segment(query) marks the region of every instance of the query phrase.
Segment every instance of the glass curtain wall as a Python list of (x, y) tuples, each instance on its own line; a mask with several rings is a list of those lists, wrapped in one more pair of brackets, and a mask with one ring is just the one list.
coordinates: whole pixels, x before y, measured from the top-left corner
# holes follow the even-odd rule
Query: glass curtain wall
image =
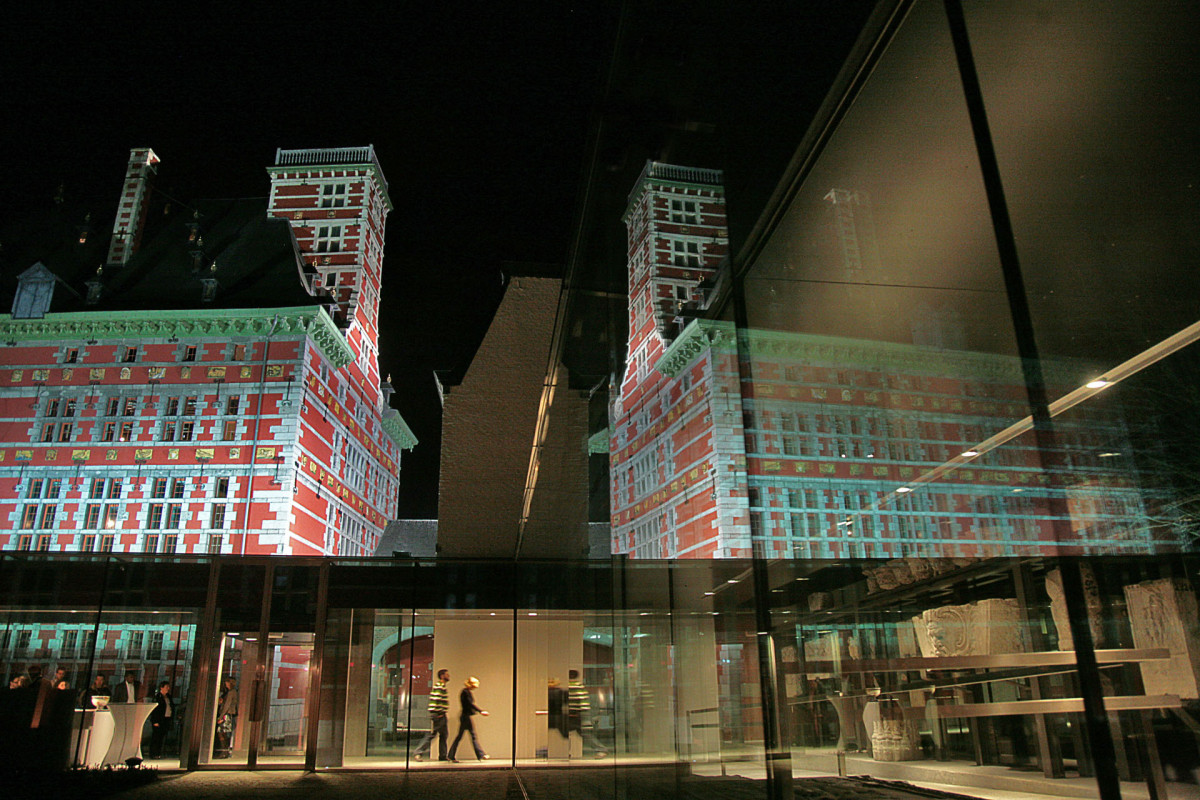
[(200, 564), (161, 564), (138, 558), (67, 559), (50, 561), (5, 557), (0, 567), (4, 591), (0, 616), (0, 666), (7, 684), (2, 711), (6, 750), (16, 762), (35, 768), (120, 765), (133, 758), (163, 768), (178, 767), (188, 751), (187, 722), (197, 710), (193, 663), (207, 580), (207, 568)]
[(1180, 797), (1196, 779), (1196, 569), (1178, 553), (1194, 551), (1192, 444), (1196, 275), (1186, 264), (1197, 234), (1195, 123), (1197, 10), (1186, 4), (920, 1), (882, 5), (902, 12), (878, 39), (864, 39), (840, 95), (800, 156), (738, 266), (745, 323), (737, 330), (749, 530), (770, 575), (771, 666), (780, 689), (780, 722), (796, 774), (863, 774), (918, 783), (1000, 788), (1032, 795), (1140, 793)]
[[(796, 777), (860, 775), (975, 791), (988, 787), (1030, 796), (1094, 792), (1099, 765), (1085, 716), (1077, 653), (1080, 632), (1093, 637), (1114, 767), (1131, 795), (1146, 783), (1169, 796), (1184, 796), (1197, 775), (1196, 686), (1200, 685), (1200, 616), (1194, 584), (1200, 565), (1195, 555), (773, 560), (756, 588), (754, 560), (538, 563), (313, 561), (285, 565), (232, 558), (193, 563), (35, 557), (2, 561), (4, 634), (0, 662), (10, 679), (64, 669), (65, 690), (13, 687), (3, 697), (9, 751), (65, 764), (118, 764), (137, 756), (161, 767), (465, 769), (517, 767), (531, 790), (567, 797), (691, 791), (689, 784), (735, 780), (740, 796), (769, 794), (766, 729), (773, 714)], [(459, 733), (464, 689), (481, 712), (469, 720), (484, 759), (477, 759), (469, 730), (454, 752), (458, 764), (439, 763), (438, 711), (444, 707), (449, 745)], [(150, 690), (166, 681), (173, 699), (171, 722), (156, 736)], [(1085, 577), (1083, 617), (1073, 619), (1063, 582), (1069, 569)]]

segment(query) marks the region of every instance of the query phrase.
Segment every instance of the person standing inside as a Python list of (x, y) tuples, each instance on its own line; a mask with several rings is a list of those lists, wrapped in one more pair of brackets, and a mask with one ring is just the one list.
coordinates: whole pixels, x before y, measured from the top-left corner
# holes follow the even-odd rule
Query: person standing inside
[(88, 709), (93, 709), (92, 696), (111, 697), (111, 691), (104, 676), (99, 674), (94, 677), (92, 685), (81, 693), (79, 704), (81, 708)]
[(123, 682), (115, 687), (111, 698), (111, 702), (116, 703), (133, 703), (137, 702), (140, 695), (140, 685), (136, 680), (136, 672), (129, 670), (125, 672)]
[(472, 718), (475, 715), (488, 716), (488, 712), (477, 706), (474, 699), (473, 690), (479, 687), (480, 683), (478, 679), (472, 676), (465, 681), (464, 687), (460, 693), (460, 709), (459, 729), (449, 751), (448, 758), (449, 762), (456, 762), (456, 752), (464, 733), (469, 733), (477, 759), (484, 760), (489, 758), (479, 744)]
[(174, 701), (170, 694), (170, 682), (164, 681), (159, 684), (157, 692), (154, 697), (156, 704), (155, 708), (150, 712), (149, 718), (152, 728), (149, 758), (154, 759), (162, 758), (164, 741), (174, 722), (175, 716), (175, 706)]
[(439, 745), (439, 761), (447, 761), (448, 728), (447, 715), (449, 707), (449, 698), (447, 684), (451, 673), (446, 669), (440, 669), (437, 674), (437, 679), (430, 692), (428, 706), (431, 722), (431, 729), (418, 746), (414, 754), (415, 760), (422, 761), (428, 756), (433, 738), (438, 735)]
[(227, 677), (224, 682), (224, 686), (217, 709), (216, 746), (214, 750), (214, 758), (229, 758), (233, 749), (239, 700), (236, 680), (231, 677)]

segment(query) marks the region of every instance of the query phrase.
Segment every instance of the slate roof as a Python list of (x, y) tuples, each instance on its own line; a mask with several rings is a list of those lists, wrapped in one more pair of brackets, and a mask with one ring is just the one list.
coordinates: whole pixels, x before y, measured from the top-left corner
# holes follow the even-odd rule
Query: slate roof
[[(135, 310), (142, 309), (263, 308), (331, 304), (327, 294), (311, 295), (301, 274), (310, 270), (301, 257), (288, 221), (267, 217), (265, 198), (201, 200), (184, 206), (156, 195), (150, 204), (140, 247), (124, 267), (104, 266), (99, 278), (104, 286), (98, 303), (87, 305), (87, 281), (96, 279), (97, 269), (106, 261), (112, 226), (112, 215), (87, 219), (84, 209), (59, 207), (29, 214), (22, 220), (0, 220), (0, 314), (10, 311), (18, 275), (39, 260), (61, 280), (54, 293), (50, 312)], [(204, 278), (215, 278), (219, 284), (213, 301), (202, 300)], [(200, 244), (188, 239), (195, 223)], [(81, 231), (87, 226), (86, 240), (80, 243)], [(201, 252), (197, 263), (193, 251)]]

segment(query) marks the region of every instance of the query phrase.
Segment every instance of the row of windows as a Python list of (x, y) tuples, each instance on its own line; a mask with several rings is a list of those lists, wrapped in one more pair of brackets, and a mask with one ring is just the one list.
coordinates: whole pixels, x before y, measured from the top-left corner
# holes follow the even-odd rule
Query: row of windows
[[(135, 656), (151, 660), (158, 660), (163, 658), (165, 654), (166, 637), (163, 631), (146, 631), (137, 630), (129, 632), (127, 640), (121, 648), (127, 658)], [(73, 658), (91, 653), (95, 639), (95, 632), (89, 628), (62, 630), (58, 651), (60, 658)], [(17, 651), (27, 651), (31, 649), (32, 637), (35, 628), (29, 627), (6, 628), (0, 643), (0, 649), (7, 650), (11, 647)]]
[[(123, 396), (114, 396), (103, 399), (101, 416), (110, 417), (138, 417), (139, 400), (147, 408), (153, 408), (154, 402), (148, 397), (144, 398)], [(166, 416), (193, 416), (204, 407), (201, 396), (173, 396), (162, 399), (162, 413)], [(68, 418), (75, 417), (78, 409), (78, 399), (71, 397), (48, 398), (42, 411), (45, 418)], [(242, 406), (240, 394), (225, 397), (224, 415), (236, 415), (240, 413)], [(219, 403), (214, 403), (214, 407), (219, 408)]]
[[(179, 553), (179, 533), (145, 533), (140, 546), (143, 553)], [(84, 533), (79, 538), (78, 552), (114, 552), (115, 535), (110, 533)], [(38, 551), (45, 552), (51, 549), (54, 537), (48, 534), (22, 534), (17, 537), (17, 551)], [(203, 543), (204, 553), (217, 554), (221, 552), (225, 541), (225, 533), (210, 533)], [(202, 552), (198, 546), (191, 552)]]
[(876, 371), (802, 365), (790, 365), (783, 368), (783, 378), (786, 382), (808, 385), (830, 385), (838, 387), (854, 387), (868, 389), (886, 389), (900, 391), (918, 391), (960, 398), (1024, 401), (1023, 391), (1019, 386), (996, 383), (968, 381), (949, 383), (925, 376), (889, 375)]
[[(191, 420), (169, 420), (162, 423), (158, 437), (159, 441), (191, 441), (197, 438), (201, 424)], [(110, 442), (131, 442), (139, 439), (134, 421), (108, 421), (100, 424), (98, 428), (99, 434), (97, 441)], [(70, 422), (44, 424), (39, 439), (39, 443), (67, 443), (74, 441), (75, 425)], [(212, 427), (215, 439), (222, 441), (234, 441), (238, 439), (238, 420), (229, 418)]]
[[(143, 352), (139, 346), (126, 346), (117, 350), (118, 359), (120, 363), (135, 363)], [(243, 344), (227, 345), (226, 357), (230, 360), (237, 361), (246, 361), (247, 346)], [(194, 362), (198, 360), (199, 350), (200, 345), (184, 345), (181, 351), (179, 360), (185, 362)], [(80, 353), (80, 348), (66, 348), (61, 355), (59, 363), (70, 364), (79, 363)]]
[[(26, 500), (57, 499), (61, 497), (64, 486), (68, 486), (68, 479), (58, 478), (35, 478), (30, 480), (25, 495)], [(167, 498), (184, 499), (189, 479), (180, 477), (174, 478), (154, 477), (150, 479), (150, 496), (155, 499)], [(88, 499), (121, 499), (124, 482), (122, 478), (93, 478), (88, 485), (87, 493)], [(221, 498), (228, 497), (230, 486), (230, 478), (226, 476), (219, 476), (211, 479), (212, 497)], [(198, 478), (195, 483), (198, 487), (203, 479)], [(84, 485), (81, 481), (78, 486), (81, 490)]]
[[(1003, 494), (966, 494), (932, 490), (895, 496), (880, 491), (802, 488), (784, 488), (768, 487), (764, 490), (753, 486), (748, 489), (749, 503), (753, 506), (808, 511), (836, 511), (844, 521), (846, 515), (861, 515), (892, 516), (897, 512), (914, 518), (942, 514), (964, 514), (976, 521), (993, 518), (1049, 516), (1048, 499), (1025, 492), (1011, 492)], [(1137, 492), (1118, 494), (1108, 491), (1087, 499), (1090, 504), (1085, 508), (1083, 498), (1073, 498), (1075, 507), (1071, 513), (1074, 518), (1140, 519), (1146, 512)]]
[[(146, 530), (173, 529), (183, 527), (190, 519), (190, 515), (184, 515), (184, 503), (150, 503), (147, 507), (145, 525)], [(84, 507), (82, 528), (92, 530), (113, 530), (117, 528), (122, 512), (121, 503), (89, 503)], [(24, 530), (51, 530), (59, 520), (59, 503), (39, 503), (26, 505), (21, 512), (20, 528)], [(214, 503), (209, 506), (208, 528), (223, 529), (230, 516), (227, 503)]]
[[(197, 438), (197, 423), (193, 421), (167, 421), (162, 424), (158, 437), (160, 441), (191, 441)], [(133, 421), (127, 422), (105, 422), (99, 428), (99, 437), (96, 441), (111, 442), (129, 442), (138, 440)], [(48, 423), (44, 425), (39, 439), (39, 443), (67, 443), (74, 441), (75, 425), (69, 423)], [(213, 433), (219, 433), (219, 441), (234, 441), (238, 439), (238, 420), (225, 420)]]

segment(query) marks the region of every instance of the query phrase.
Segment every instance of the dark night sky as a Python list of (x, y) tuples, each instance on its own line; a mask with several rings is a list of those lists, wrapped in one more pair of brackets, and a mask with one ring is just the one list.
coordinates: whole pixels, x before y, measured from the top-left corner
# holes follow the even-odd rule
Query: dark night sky
[[(157, 189), (180, 199), (265, 195), (274, 149), (376, 145), (395, 206), (388, 223), (380, 349), (382, 372), (392, 374), (398, 393), (393, 401), (423, 442), (403, 464), (400, 515), (422, 517), (436, 514), (438, 410), (432, 370), (462, 371), (499, 299), (502, 261), (564, 263), (568, 258), (590, 132), (599, 118), (620, 118), (634, 144), (602, 166), (614, 198), (628, 190), (645, 157), (677, 158), (680, 163), (722, 168), (741, 181), (744, 216), (752, 221), (842, 61), (870, 0), (806, 0), (802, 2), (629, 4), (624, 13), (617, 2), (530, 2), (526, 3), (119, 4), (41, 3), (9, 8), (0, 46), (0, 118), (4, 154), (0, 215), (50, 204), (59, 184), (69, 196), (104, 210), (116, 202), (129, 147), (150, 145), (162, 159)], [(612, 219), (604, 237), (623, 236), (617, 208), (597, 212)], [(703, 122), (699, 135), (677, 136), (687, 122)]]

